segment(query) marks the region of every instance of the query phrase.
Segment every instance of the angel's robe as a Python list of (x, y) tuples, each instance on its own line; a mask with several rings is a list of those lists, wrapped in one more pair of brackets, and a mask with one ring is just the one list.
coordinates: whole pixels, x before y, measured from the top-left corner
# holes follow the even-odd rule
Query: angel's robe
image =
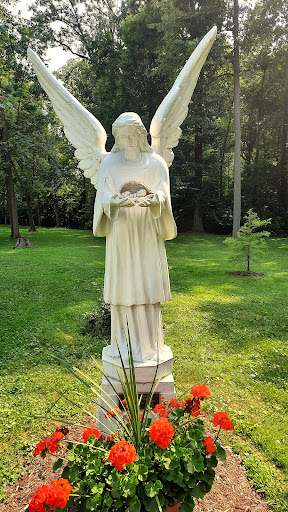
[[(164, 347), (160, 302), (170, 300), (171, 295), (165, 245), (165, 240), (173, 239), (177, 232), (171, 208), (168, 168), (164, 160), (155, 153), (143, 153), (139, 161), (125, 160), (123, 152), (120, 151), (107, 156), (100, 167), (97, 193), (95, 202), (93, 230), (95, 236), (106, 236), (106, 254), (104, 288), (104, 300), (111, 305), (111, 344), (114, 355), (118, 355), (115, 337), (120, 347), (122, 356), (127, 355), (127, 327), (129, 331), (135, 360), (143, 361), (153, 357), (158, 350)], [(111, 196), (120, 192), (124, 184), (131, 181), (139, 183), (158, 196), (159, 205), (151, 207), (141, 207), (137, 205), (130, 207), (119, 207), (111, 206)]]

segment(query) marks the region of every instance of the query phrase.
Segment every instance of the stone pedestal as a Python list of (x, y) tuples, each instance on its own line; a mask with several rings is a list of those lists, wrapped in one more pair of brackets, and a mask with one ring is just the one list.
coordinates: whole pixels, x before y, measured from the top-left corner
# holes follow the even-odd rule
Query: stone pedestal
[[(173, 362), (173, 356), (172, 351), (169, 346), (164, 346), (159, 357), (158, 368), (157, 361), (134, 362), (135, 371), (135, 375), (137, 386), (138, 395), (144, 395), (149, 393), (156, 373), (157, 372), (156, 378), (157, 386), (154, 393), (159, 395), (159, 404), (161, 401), (161, 396), (165, 394), (165, 400), (169, 401), (175, 397), (175, 392), (174, 381), (172, 372)], [(97, 423), (99, 428), (103, 434), (108, 434), (115, 429), (115, 423), (111, 420), (105, 418), (105, 412), (101, 408), (102, 405), (105, 409), (119, 407), (118, 399), (116, 392), (121, 394), (122, 390), (119, 377), (119, 373), (123, 372), (121, 363), (119, 358), (112, 357), (110, 346), (103, 348), (102, 356), (104, 373), (109, 379), (112, 385), (108, 381), (104, 375), (102, 381), (102, 397), (98, 403)], [(129, 376), (129, 366), (124, 361), (127, 374)], [(104, 402), (108, 402), (109, 406)]]

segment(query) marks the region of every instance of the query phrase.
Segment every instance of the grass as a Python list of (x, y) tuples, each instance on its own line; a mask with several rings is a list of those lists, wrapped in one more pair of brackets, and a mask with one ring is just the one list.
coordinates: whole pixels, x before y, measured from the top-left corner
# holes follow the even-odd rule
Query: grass
[[(264, 252), (258, 255), (251, 270), (265, 273), (267, 277), (245, 278), (226, 274), (226, 271), (245, 269), (245, 263), (232, 263), (229, 258), (229, 251), (222, 236), (182, 234), (166, 244), (170, 271), (172, 301), (162, 306), (166, 344), (171, 346), (174, 356), (174, 375), (178, 391), (185, 390), (200, 382), (209, 386), (214, 396), (208, 406), (218, 410), (226, 410), (235, 424), (234, 435), (224, 436), (224, 441), (242, 458), (250, 478), (258, 490), (264, 491), (275, 512), (288, 512), (288, 436), (287, 421), (288, 399), (287, 311), (288, 297), (288, 239), (270, 239)], [(103, 288), (105, 240), (93, 238), (89, 231), (41, 229), (29, 236), (36, 249), (13, 250), (14, 241), (9, 238), (9, 228), (2, 226), (0, 232), (1, 346), (1, 388), (0, 403), (2, 415), (0, 426), (2, 445), (0, 463), (0, 484), (11, 483), (20, 472), (19, 457), (31, 453), (42, 434), (52, 428), (44, 416), (51, 403), (63, 390), (70, 388), (77, 398), (78, 385), (52, 356), (54, 354), (96, 373), (91, 363), (91, 355), (100, 359), (103, 341), (81, 334), (83, 323), (82, 314), (93, 310)], [(73, 416), (79, 414), (76, 407), (61, 400), (58, 405), (57, 416)], [(90, 403), (87, 395), (84, 402)]]

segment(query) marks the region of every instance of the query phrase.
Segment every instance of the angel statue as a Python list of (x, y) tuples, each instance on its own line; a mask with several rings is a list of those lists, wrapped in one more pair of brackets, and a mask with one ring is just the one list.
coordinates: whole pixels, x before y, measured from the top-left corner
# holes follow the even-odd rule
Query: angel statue
[(132, 112), (125, 112), (118, 117), (111, 127), (116, 143), (109, 154), (105, 149), (107, 135), (101, 123), (78, 102), (50, 73), (35, 53), (28, 48), (28, 56), (34, 67), (40, 83), (48, 95), (58, 116), (64, 125), (64, 131), (68, 139), (76, 149), (75, 155), (79, 160), (79, 166), (97, 189), (94, 212), (93, 231), (95, 236), (106, 236), (106, 253), (104, 287), (104, 301), (111, 305), (111, 349), (114, 356), (118, 356), (117, 342), (123, 359), (127, 359), (127, 334), (129, 330), (134, 360), (141, 362), (158, 358), (165, 349), (164, 345), (160, 302), (169, 301), (171, 295), (165, 247), (165, 240), (173, 239), (177, 233), (171, 207), (168, 169), (174, 158), (172, 149), (177, 146), (181, 131), (180, 126), (188, 113), (188, 106), (200, 72), (216, 36), (217, 28), (210, 30), (197, 47), (185, 65), (168, 94), (160, 105), (150, 125), (151, 147), (147, 140), (147, 132), (139, 116)]

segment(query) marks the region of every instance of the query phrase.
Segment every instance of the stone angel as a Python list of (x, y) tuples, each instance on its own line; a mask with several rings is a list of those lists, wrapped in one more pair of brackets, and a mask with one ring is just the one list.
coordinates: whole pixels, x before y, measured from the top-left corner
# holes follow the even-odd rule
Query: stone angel
[(134, 361), (159, 360), (165, 352), (160, 303), (170, 300), (170, 286), (165, 247), (165, 240), (173, 239), (177, 233), (171, 207), (168, 169), (174, 158), (172, 149), (177, 146), (181, 131), (180, 126), (187, 115), (188, 107), (200, 72), (216, 36), (217, 30), (215, 26), (207, 33), (186, 63), (168, 94), (157, 109), (150, 126), (151, 146), (147, 142), (147, 132), (140, 118), (135, 112), (122, 113), (111, 126), (116, 143), (109, 154), (105, 149), (107, 135), (101, 123), (78, 102), (50, 73), (35, 53), (28, 48), (28, 57), (34, 67), (40, 83), (50, 99), (57, 115), (63, 124), (66, 137), (76, 149), (75, 154), (81, 168), (97, 189), (94, 212), (93, 229), (94, 236), (106, 236), (106, 253), (104, 287), (104, 301), (111, 305), (111, 349), (114, 356), (118, 356), (117, 342), (120, 348), (122, 357), (127, 360), (127, 334), (129, 330)]

